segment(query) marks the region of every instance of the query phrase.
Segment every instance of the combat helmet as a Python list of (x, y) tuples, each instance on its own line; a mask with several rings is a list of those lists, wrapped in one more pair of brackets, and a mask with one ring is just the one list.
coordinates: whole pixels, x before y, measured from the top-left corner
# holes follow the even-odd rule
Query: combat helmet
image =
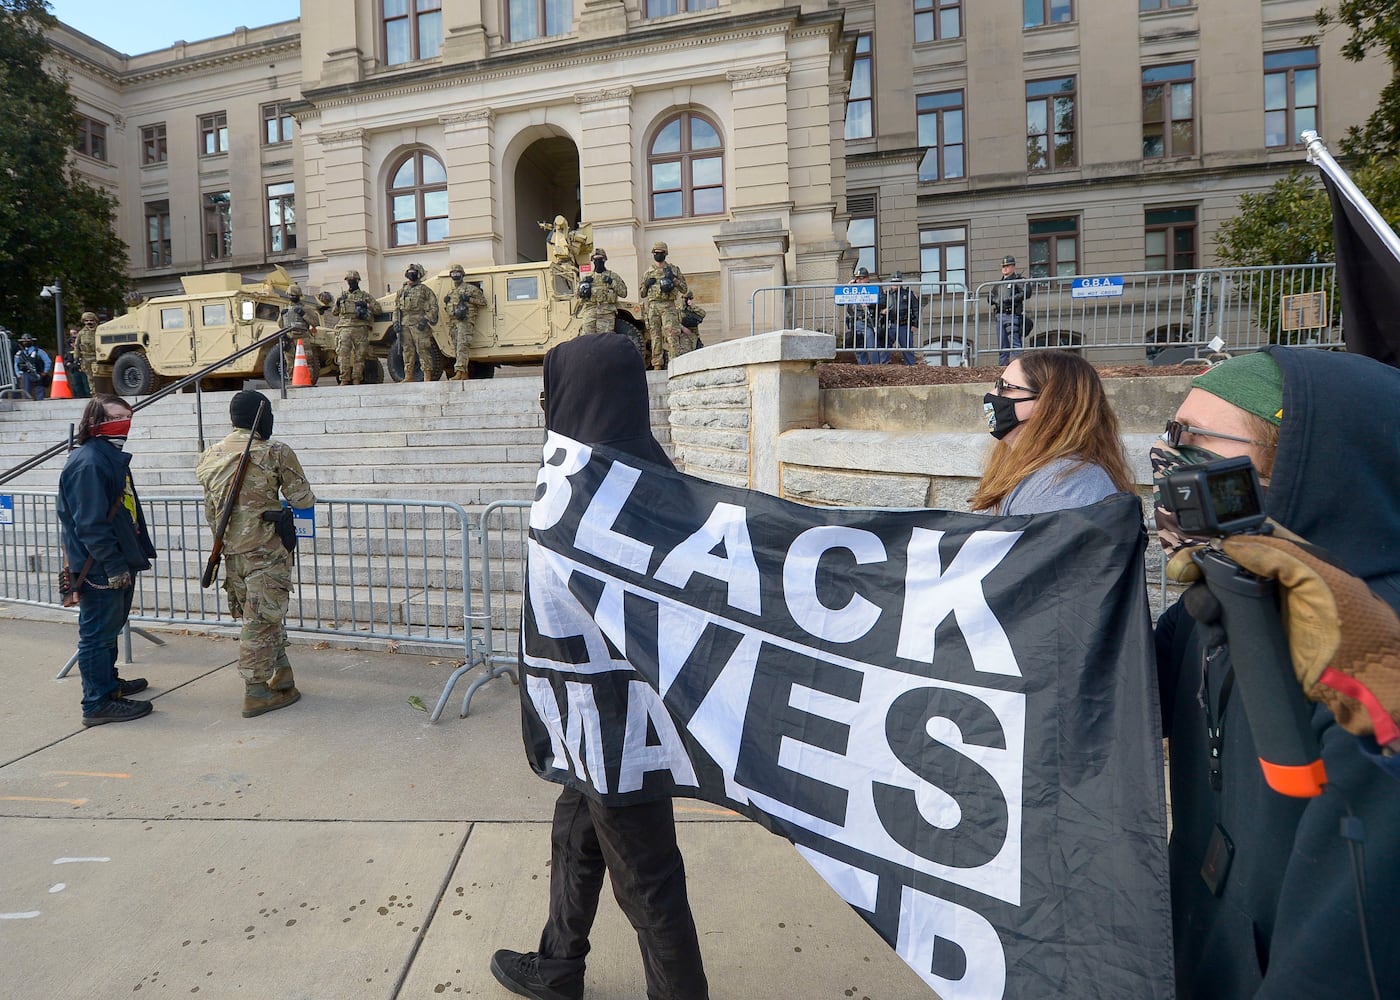
[(89, 322), (95, 323), (99, 322), (99, 318), (96, 313), (89, 311), (84, 311), (80, 317), (80, 321), (85, 324)]
[(293, 299), (301, 297), (302, 293), (302, 290), (299, 284), (292, 283), (287, 289), (287, 295)]
[(347, 271), (344, 276), (343, 280), (348, 281), (354, 281), (358, 282), (361, 280), (360, 271), (351, 269)]
[(661, 253), (665, 254), (670, 253), (666, 242), (657, 240), (653, 245), (651, 249), (651, 253)]
[(605, 261), (609, 258), (605, 250), (595, 247), (589, 259), (597, 259)]

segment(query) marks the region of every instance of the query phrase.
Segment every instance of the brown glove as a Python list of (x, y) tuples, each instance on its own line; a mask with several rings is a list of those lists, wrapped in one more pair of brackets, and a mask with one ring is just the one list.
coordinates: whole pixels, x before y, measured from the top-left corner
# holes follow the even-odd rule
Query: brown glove
[(1326, 704), (1342, 727), (1355, 735), (1372, 735), (1388, 753), (1400, 750), (1400, 616), (1359, 579), (1332, 564), (1296, 536), (1279, 531), (1273, 535), (1235, 535), (1218, 544), (1224, 553), (1249, 572), (1278, 582), (1283, 623), (1297, 679), (1308, 698)]

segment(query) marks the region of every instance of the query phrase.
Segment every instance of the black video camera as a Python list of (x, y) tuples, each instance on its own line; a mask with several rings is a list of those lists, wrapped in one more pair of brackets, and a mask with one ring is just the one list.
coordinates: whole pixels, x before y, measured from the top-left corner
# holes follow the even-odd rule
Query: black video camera
[(1213, 461), (1185, 468), (1166, 477), (1166, 487), (1170, 505), (1184, 534), (1199, 537), (1221, 537), (1258, 532), (1266, 520), (1257, 472), (1249, 458), (1243, 456)]

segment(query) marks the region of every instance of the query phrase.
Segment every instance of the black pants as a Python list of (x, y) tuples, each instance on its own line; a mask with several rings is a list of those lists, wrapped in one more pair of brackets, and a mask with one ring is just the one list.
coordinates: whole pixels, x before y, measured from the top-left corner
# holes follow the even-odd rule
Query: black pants
[(643, 959), (649, 1000), (707, 1000), (709, 992), (687, 894), (683, 861), (676, 842), (673, 809), (671, 799), (627, 807), (606, 807), (567, 787), (556, 801), (551, 837), (550, 913), (539, 946), (541, 976), (554, 985), (582, 976), (589, 947), (588, 937), (596, 914), (605, 871), (610, 875), (616, 900), (636, 932)]

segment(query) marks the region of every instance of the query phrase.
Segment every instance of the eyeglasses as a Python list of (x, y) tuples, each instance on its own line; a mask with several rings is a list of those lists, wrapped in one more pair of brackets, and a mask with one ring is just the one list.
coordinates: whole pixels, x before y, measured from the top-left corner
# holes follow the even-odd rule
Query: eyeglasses
[(1038, 391), (1028, 387), (1007, 382), (1004, 378), (998, 377), (993, 384), (997, 395), (1004, 395), (1007, 389), (1017, 390), (1023, 392), (1029, 393), (1031, 398), (1035, 398), (1039, 395)]
[(1183, 435), (1188, 434), (1250, 444), (1262, 447), (1273, 447), (1269, 443), (1193, 426), (1174, 420), (1169, 420), (1166, 424), (1162, 438), (1172, 447), (1179, 447)]

